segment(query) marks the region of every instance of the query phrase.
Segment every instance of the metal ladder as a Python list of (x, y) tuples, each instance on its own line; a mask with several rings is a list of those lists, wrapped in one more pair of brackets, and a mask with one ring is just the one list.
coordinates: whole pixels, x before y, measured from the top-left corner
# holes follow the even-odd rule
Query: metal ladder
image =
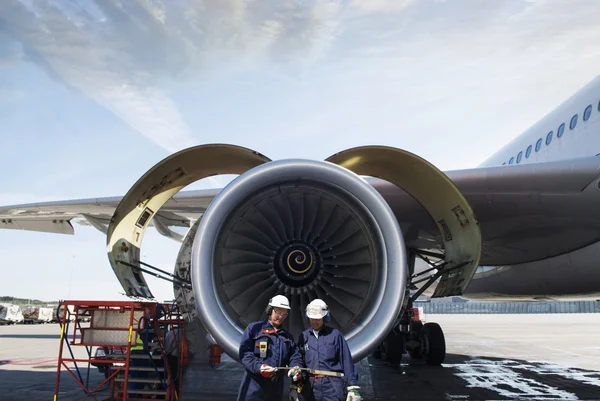
[[(54, 400), (59, 399), (60, 373), (64, 367), (83, 389), (88, 398), (97, 399), (96, 394), (109, 383), (110, 399), (115, 401), (160, 399), (178, 401), (179, 390), (172, 383), (175, 372), (171, 374), (164, 346), (164, 336), (167, 330), (174, 328), (183, 328), (183, 322), (179, 316), (176, 305), (161, 304), (151, 302), (71, 301), (62, 301), (57, 316), (61, 324), (61, 338)], [(90, 365), (107, 367), (106, 379), (94, 387), (90, 386)], [(83, 315), (91, 316), (89, 327), (82, 327), (79, 317)], [(75, 347), (85, 347), (88, 358), (76, 356)], [(94, 346), (107, 350), (101, 357), (91, 355)], [(144, 345), (142, 350), (130, 350), (138, 345), (138, 332)], [(83, 378), (80, 365), (87, 362), (87, 379)], [(69, 352), (69, 357), (62, 356), (66, 348)], [(152, 312), (150, 317), (144, 317), (145, 311)], [(106, 399), (106, 392), (97, 396)], [(179, 351), (182, 344), (176, 344)]]

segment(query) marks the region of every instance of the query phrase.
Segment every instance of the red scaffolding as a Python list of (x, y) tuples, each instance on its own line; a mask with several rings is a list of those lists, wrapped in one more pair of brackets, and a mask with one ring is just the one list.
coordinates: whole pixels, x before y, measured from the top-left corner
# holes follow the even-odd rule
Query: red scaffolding
[[(119, 301), (62, 301), (59, 306), (57, 313), (61, 328), (57, 373), (54, 401), (59, 400), (60, 376), (64, 368), (84, 391), (86, 399), (97, 399), (97, 393), (108, 386), (110, 393), (110, 399), (126, 401), (133, 393), (137, 396), (136, 400), (153, 399), (179, 400), (181, 380), (177, 380), (182, 374), (185, 346), (184, 323), (180, 316), (176, 305), (151, 302)], [(96, 366), (105, 376), (104, 380), (92, 387), (90, 383), (90, 370)], [(84, 381), (81, 366), (87, 363), (87, 374)], [(84, 356), (74, 354), (83, 347), (86, 351)], [(89, 318), (89, 327), (84, 327), (81, 321)], [(68, 357), (63, 355), (68, 349)], [(91, 351), (97, 346), (95, 354)], [(106, 398), (104, 391), (101, 397)]]

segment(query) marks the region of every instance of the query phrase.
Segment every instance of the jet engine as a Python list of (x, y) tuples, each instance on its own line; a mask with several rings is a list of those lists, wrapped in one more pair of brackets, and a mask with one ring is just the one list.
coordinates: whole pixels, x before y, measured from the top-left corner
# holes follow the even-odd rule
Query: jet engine
[[(385, 160), (398, 164), (398, 158), (415, 163), (414, 155), (389, 148), (377, 148), (381, 157), (374, 159), (371, 147), (339, 153), (326, 161), (295, 159), (272, 161), (256, 152), (232, 145), (206, 145), (184, 150), (163, 160), (137, 182), (119, 204), (108, 229), (109, 260), (126, 292), (133, 296), (152, 297), (140, 269), (140, 250), (143, 233), (160, 208), (180, 189), (199, 179), (216, 174), (240, 174), (205, 206), (197, 205), (203, 212), (185, 237), (176, 263), (174, 288), (180, 306), (191, 320), (198, 319), (202, 327), (227, 354), (237, 360), (240, 336), (248, 323), (266, 318), (266, 307), (270, 298), (279, 294), (287, 295), (292, 309), (283, 326), (296, 338), (309, 324), (305, 314), (306, 305), (315, 298), (322, 298), (328, 305), (332, 316), (330, 324), (345, 335), (354, 359), (362, 359), (383, 341), (392, 329), (406, 306), (410, 274), (405, 243), (396, 216), (379, 192), (358, 174), (377, 176), (381, 169), (388, 171)], [(398, 174), (383, 174), (379, 176), (393, 183)], [(455, 223), (441, 219), (444, 228), (451, 231)], [(413, 175), (419, 180), (419, 168), (414, 168)], [(412, 195), (419, 197), (418, 185)], [(454, 255), (460, 255), (460, 247), (455, 248)], [(463, 258), (457, 258), (451, 263), (461, 263)], [(427, 164), (421, 164), (422, 170), (430, 169)], [(184, 282), (191, 277), (191, 286)]]
[(213, 201), (202, 218), (195, 237), (191, 263), (192, 281), (198, 311), (203, 324), (228, 354), (236, 354), (241, 333), (248, 323), (265, 318), (265, 308), (270, 298), (278, 294), (286, 295), (290, 300), (291, 312), (286, 321), (288, 330), (296, 336), (309, 325), (305, 313), (306, 305), (315, 298), (322, 298), (328, 305), (332, 315), (331, 324), (345, 334), (353, 354), (358, 358), (367, 354), (388, 332), (397, 318), (403, 300), (407, 273), (404, 243), (396, 220), (388, 205), (376, 191), (360, 177), (332, 163), (303, 160), (286, 160), (266, 163), (243, 174), (227, 186)]

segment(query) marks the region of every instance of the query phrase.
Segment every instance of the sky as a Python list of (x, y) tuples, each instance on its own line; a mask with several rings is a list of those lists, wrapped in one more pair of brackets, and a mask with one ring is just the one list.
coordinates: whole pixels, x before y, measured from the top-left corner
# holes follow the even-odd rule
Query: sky
[[(426, 159), (444, 171), (476, 167), (598, 75), (600, 62), (599, 26), (600, 3), (596, 0), (510, 0), (502, 1), (476, 0), (267, 1), (227, 0), (213, 1), (7, 0), (0, 2), (0, 137), (2, 145), (0, 205), (122, 195), (153, 165), (178, 150), (203, 143), (229, 143), (249, 147), (273, 159), (296, 157), (322, 160), (339, 151), (360, 145), (385, 145), (405, 149)], [(90, 227), (75, 226), (76, 236), (0, 230), (0, 295), (48, 300), (65, 299), (124, 299), (107, 259), (104, 234)], [(141, 252), (147, 262), (172, 271), (179, 244), (148, 231)], [(150, 287), (158, 300), (173, 299), (170, 284), (147, 276)], [(193, 188), (221, 186), (228, 181), (217, 178), (197, 184)]]

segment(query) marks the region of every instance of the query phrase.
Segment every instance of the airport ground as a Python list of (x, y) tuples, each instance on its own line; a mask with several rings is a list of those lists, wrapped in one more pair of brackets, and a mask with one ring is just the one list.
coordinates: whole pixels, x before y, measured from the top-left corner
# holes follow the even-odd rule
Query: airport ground
[[(447, 357), (442, 367), (433, 367), (405, 358), (399, 367), (391, 367), (371, 357), (357, 363), (364, 400), (500, 400), (515, 399), (538, 400), (600, 400), (600, 314), (547, 314), (543, 315), (427, 315), (426, 320), (439, 322), (445, 332), (447, 344)], [(5, 401), (22, 400), (52, 400), (55, 386), (60, 329), (57, 324), (0, 326), (0, 399)], [(242, 370), (239, 364), (226, 357), (214, 370), (200, 355), (196, 355), (184, 377), (183, 401), (202, 400), (210, 401), (235, 400)], [(63, 368), (58, 400), (86, 400), (84, 393)], [(84, 366), (81, 372), (85, 378), (89, 372), (90, 383), (99, 383), (103, 377), (93, 366), (89, 371)], [(98, 392), (95, 399), (102, 400), (108, 398), (108, 390)], [(86, 352), (80, 347), (77, 352)]]

